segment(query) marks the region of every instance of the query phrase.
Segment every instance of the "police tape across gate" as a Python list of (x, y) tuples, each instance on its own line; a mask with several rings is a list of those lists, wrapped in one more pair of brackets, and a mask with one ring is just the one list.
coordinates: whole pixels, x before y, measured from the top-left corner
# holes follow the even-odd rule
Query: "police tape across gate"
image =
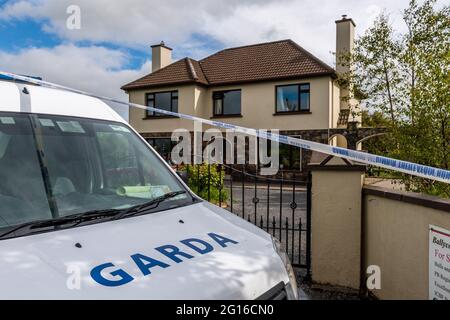
[(173, 112), (146, 106), (97, 95), (87, 92), (29, 77), (7, 72), (0, 71), (0, 75), (16, 80), (23, 81), (46, 87), (68, 91), (119, 104), (181, 118), (193, 121), (197, 121), (201, 123), (250, 135), (265, 139), (276, 141), (282, 143), (347, 159), (362, 163), (400, 172), (424, 178), (426, 178), (450, 184), (450, 171), (446, 170), (395, 159), (340, 147), (331, 146), (327, 144), (320, 143), (268, 132), (264, 130), (255, 129), (238, 126), (232, 124), (200, 118), (195, 116)]

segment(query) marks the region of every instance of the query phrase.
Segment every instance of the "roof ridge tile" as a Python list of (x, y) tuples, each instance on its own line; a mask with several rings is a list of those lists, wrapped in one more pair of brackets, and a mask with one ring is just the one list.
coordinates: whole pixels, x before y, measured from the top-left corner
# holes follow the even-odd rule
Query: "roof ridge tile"
[(274, 41), (231, 48), (221, 50), (205, 58), (198, 60), (186, 57), (122, 87), (125, 90), (137, 88), (152, 87), (190, 83), (194, 83), (208, 86), (265, 81), (306, 78), (306, 77), (327, 76), (335, 77), (335, 70), (324, 62), (290, 39)]
[(186, 59), (186, 64), (187, 62), (188, 69), (190, 72), (190, 74), (193, 80), (198, 80), (198, 77), (194, 67), (190, 58), (188, 57), (184, 58)]

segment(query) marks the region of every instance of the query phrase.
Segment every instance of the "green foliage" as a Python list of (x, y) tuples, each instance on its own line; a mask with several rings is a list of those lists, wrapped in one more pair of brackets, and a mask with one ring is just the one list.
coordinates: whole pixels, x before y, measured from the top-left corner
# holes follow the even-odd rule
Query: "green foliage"
[(362, 126), (365, 127), (381, 128), (385, 128), (389, 126), (389, 120), (382, 112), (378, 111), (372, 112), (374, 113), (370, 113), (366, 110), (364, 110), (360, 113), (362, 113)]
[(221, 199), (222, 204), (226, 203), (228, 199), (228, 192), (224, 188), (224, 182), (225, 172), (224, 168), (219, 166), (220, 165), (212, 164), (210, 166), (210, 171), (208, 171), (208, 165), (206, 164), (185, 167), (181, 170), (185, 171), (189, 170), (188, 174), (189, 176), (189, 180), (188, 184), (192, 191), (194, 191), (197, 195), (206, 200), (208, 200), (208, 183), (210, 183), (210, 202), (215, 204), (219, 204)]
[[(363, 127), (380, 128), (389, 128), (389, 120), (381, 111), (377, 111), (370, 113), (366, 110), (362, 110), (361, 115), (362, 125)], [(382, 135), (375, 137), (370, 138), (363, 142), (363, 150), (373, 154), (387, 154), (389, 147), (389, 140), (386, 140), (387, 133)]]
[[(449, 170), (450, 164), (450, 76), (450, 5), (436, 5), (437, 0), (427, 0), (420, 4), (415, 0), (411, 0), (408, 7), (403, 13), (403, 20), (407, 28), (404, 34), (396, 33), (390, 24), (388, 15), (384, 13), (380, 15), (366, 33), (356, 41), (354, 54), (345, 58), (352, 71), (342, 76), (343, 80), (359, 90), (358, 96), (366, 97), (362, 102), (372, 114), (366, 114), (366, 124), (381, 125), (389, 129), (389, 135), (384, 136), (382, 144), (371, 145), (372, 152), (391, 157)], [(450, 197), (450, 185), (397, 173), (392, 174), (400, 178), (409, 190)]]

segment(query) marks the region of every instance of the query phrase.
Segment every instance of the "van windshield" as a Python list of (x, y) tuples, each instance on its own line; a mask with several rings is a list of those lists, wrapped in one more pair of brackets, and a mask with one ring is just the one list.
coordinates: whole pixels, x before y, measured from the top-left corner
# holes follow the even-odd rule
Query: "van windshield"
[[(53, 219), (95, 210), (124, 209), (146, 203), (170, 192), (185, 191), (184, 187), (157, 156), (136, 134), (120, 123), (97, 120), (57, 116), (9, 113), (0, 112), (0, 230), (29, 222)], [(192, 199), (185, 193), (170, 199), (157, 208), (160, 210), (192, 203)]]

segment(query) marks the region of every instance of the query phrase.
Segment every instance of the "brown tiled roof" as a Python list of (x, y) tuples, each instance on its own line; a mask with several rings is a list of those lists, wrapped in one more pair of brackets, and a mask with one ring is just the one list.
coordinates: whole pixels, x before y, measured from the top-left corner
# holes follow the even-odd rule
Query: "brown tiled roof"
[(199, 62), (189, 58), (185, 58), (178, 61), (158, 70), (132, 82), (122, 87), (125, 90), (165, 85), (173, 84), (174, 85), (195, 82), (206, 85), (207, 83), (206, 79), (200, 67)]
[(219, 85), (270, 80), (288, 79), (324, 75), (334, 75), (336, 71), (318, 59), (291, 40), (278, 41), (227, 49), (218, 52), (202, 60), (198, 61), (189, 58), (185, 58), (163, 68), (142, 78), (125, 85), (122, 89), (127, 90), (148, 87), (153, 87), (191, 83), (197, 83), (203, 85)]

